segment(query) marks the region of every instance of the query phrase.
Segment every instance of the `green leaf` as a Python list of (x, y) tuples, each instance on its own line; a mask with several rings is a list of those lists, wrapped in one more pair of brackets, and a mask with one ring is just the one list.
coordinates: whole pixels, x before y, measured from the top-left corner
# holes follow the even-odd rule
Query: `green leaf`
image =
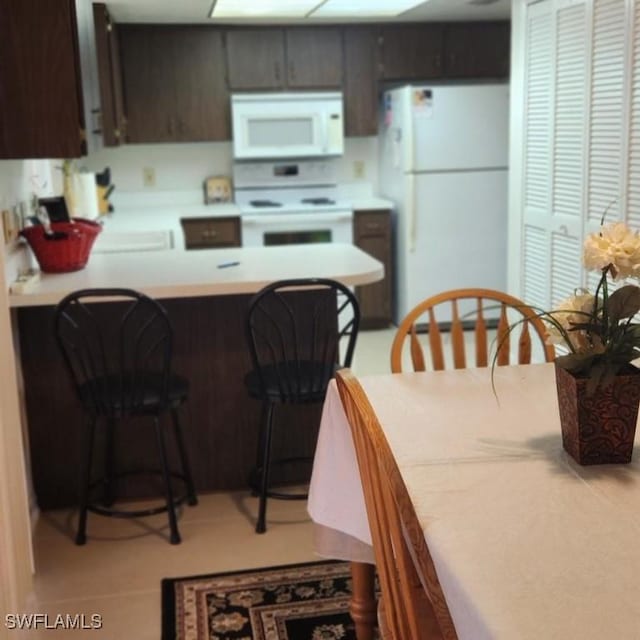
[(617, 323), (620, 319), (629, 318), (633, 316), (640, 311), (640, 287), (633, 285), (625, 285), (612, 293), (608, 299), (608, 309), (611, 323)]

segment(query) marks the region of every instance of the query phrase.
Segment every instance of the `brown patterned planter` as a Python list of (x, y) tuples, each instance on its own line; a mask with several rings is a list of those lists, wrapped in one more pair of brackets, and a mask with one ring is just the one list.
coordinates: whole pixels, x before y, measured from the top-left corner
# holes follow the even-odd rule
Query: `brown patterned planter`
[(586, 390), (588, 379), (575, 376), (556, 364), (555, 369), (563, 447), (580, 465), (619, 463), (627, 463), (631, 461), (640, 399), (640, 369), (631, 368), (622, 375), (618, 375), (613, 383), (590, 394)]

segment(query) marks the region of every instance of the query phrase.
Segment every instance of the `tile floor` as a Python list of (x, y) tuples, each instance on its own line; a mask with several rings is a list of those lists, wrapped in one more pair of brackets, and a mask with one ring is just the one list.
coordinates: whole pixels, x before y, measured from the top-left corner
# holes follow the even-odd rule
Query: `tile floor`
[[(244, 492), (201, 495), (198, 507), (184, 507), (179, 522), (183, 543), (175, 546), (168, 545), (164, 514), (138, 521), (116, 520), (89, 515), (88, 542), (81, 548), (72, 543), (76, 515), (67, 511), (42, 513), (34, 535), (34, 548), (37, 571), (30, 611), (52, 615), (71, 614), (101, 614), (102, 630), (46, 630), (23, 632), (9, 632), (9, 638), (30, 640), (55, 638), (106, 640), (160, 640), (160, 580), (164, 578), (315, 560), (311, 525), (304, 502), (271, 500), (268, 509), (268, 531), (263, 535), (255, 535), (254, 530), (257, 499)], [(361, 374), (388, 373), (390, 346), (396, 329), (361, 332), (352, 369)]]

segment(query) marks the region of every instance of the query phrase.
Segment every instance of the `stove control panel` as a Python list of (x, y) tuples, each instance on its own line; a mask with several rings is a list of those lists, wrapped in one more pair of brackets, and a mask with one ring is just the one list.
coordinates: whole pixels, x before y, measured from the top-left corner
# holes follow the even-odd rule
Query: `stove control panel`
[(315, 186), (334, 186), (336, 182), (336, 170), (335, 163), (331, 160), (286, 160), (284, 161), (236, 163), (233, 168), (234, 183), (235, 189), (250, 188), (271, 188)]

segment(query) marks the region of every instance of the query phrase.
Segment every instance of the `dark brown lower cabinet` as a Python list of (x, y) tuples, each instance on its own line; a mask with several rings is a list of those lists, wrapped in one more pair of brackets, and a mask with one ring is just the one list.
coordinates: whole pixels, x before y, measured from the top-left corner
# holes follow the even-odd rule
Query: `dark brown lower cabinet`
[(356, 293), (360, 307), (361, 315), (361, 329), (387, 328), (391, 322), (392, 306), (392, 253), (391, 212), (387, 210), (362, 210), (354, 212), (354, 243), (358, 247), (383, 263), (385, 270), (385, 278), (378, 282), (356, 288)]

